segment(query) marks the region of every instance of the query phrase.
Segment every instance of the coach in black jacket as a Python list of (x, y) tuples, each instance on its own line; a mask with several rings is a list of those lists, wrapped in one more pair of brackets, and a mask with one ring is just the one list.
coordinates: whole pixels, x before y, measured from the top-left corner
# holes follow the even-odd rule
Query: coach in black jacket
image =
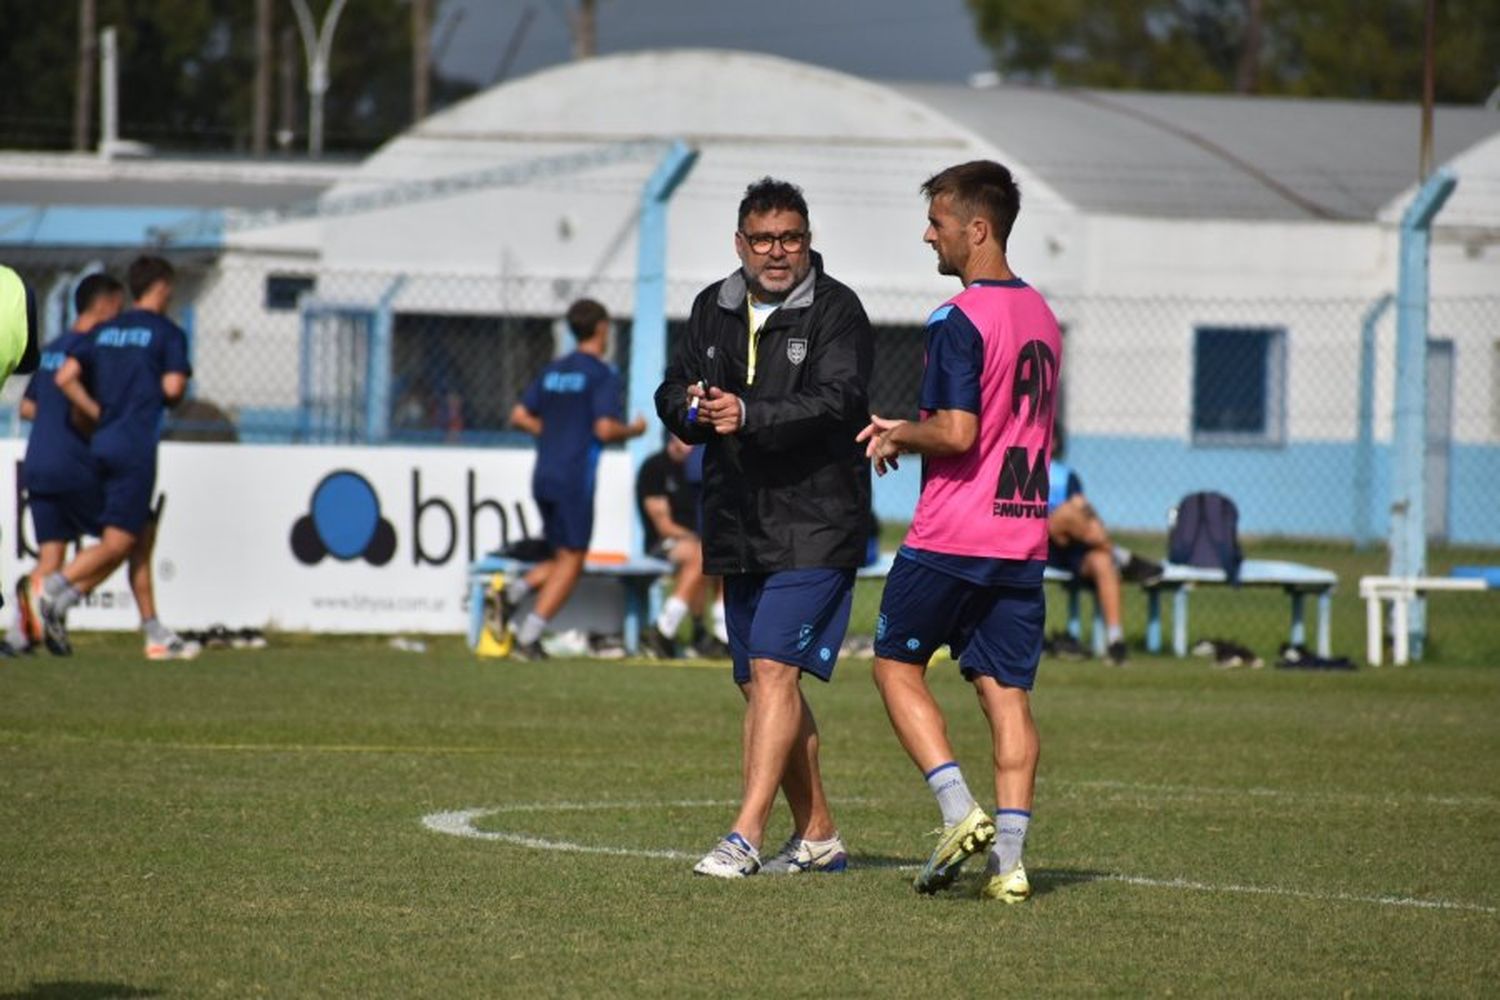
[(694, 870), (703, 874), (742, 878), (761, 869), (759, 847), (778, 786), (784, 787), (793, 812), (794, 836), (763, 868), (768, 873), (842, 868), (846, 859), (818, 780), (816, 725), (797, 684), (803, 671), (829, 680), (847, 626), (855, 570), (863, 561), (868, 538), (870, 491), (868, 462), (854, 438), (868, 421), (867, 387), (873, 355), (871, 326), (855, 293), (826, 274), (811, 245), (807, 204), (796, 186), (767, 178), (750, 186), (739, 208), (735, 245), (742, 267), (696, 297), (687, 331), (655, 396), (658, 414), (669, 429), (688, 442), (704, 443), (703, 538), (705, 573), (725, 576), (725, 604), (735, 678), (747, 698), (744, 801), (732, 832)]

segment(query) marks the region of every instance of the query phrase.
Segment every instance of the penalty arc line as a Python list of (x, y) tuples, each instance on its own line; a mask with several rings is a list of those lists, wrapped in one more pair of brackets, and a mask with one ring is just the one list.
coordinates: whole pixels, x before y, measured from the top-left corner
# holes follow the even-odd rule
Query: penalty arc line
[[(505, 831), (478, 829), (474, 824), (479, 819), (503, 813), (533, 813), (614, 809), (728, 807), (739, 804), (730, 800), (681, 800), (669, 802), (645, 802), (641, 801), (529, 803), (431, 813), (421, 818), (422, 825), (430, 831), (462, 838), (505, 843), (530, 849), (569, 853), (670, 860), (695, 860), (699, 854), (667, 849), (633, 848), (585, 844)], [(1038, 869), (1033, 874), (1057, 880), (1076, 883), (1109, 882), (1142, 887), (1214, 893), (1275, 896), (1325, 902), (1343, 902), (1409, 908), (1497, 914), (1500, 908), (1467, 902), (1404, 897), (1370, 896), (1335, 892), (1323, 893), (1272, 886), (1208, 883), (1179, 878), (1169, 879), (1105, 872), (1069, 872)], [(892, 867), (883, 864), (863, 867)]]

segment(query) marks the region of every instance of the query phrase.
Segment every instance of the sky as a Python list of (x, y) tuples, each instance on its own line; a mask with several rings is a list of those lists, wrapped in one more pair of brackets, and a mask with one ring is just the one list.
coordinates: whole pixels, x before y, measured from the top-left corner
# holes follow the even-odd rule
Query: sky
[[(978, 40), (963, 0), (598, 0), (598, 47), (600, 55), (653, 48), (706, 47), (757, 50), (872, 78), (961, 82), (992, 67), (988, 51)], [(571, 58), (567, 13), (573, 0), (440, 0), (434, 33), (434, 49), (441, 72), (487, 86), (494, 82), (508, 44), (529, 7), (533, 12), (508, 76), (512, 79)]]

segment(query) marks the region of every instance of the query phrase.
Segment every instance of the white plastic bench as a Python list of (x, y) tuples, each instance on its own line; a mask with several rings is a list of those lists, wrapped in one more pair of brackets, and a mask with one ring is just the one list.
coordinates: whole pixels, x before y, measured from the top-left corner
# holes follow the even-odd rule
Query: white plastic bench
[(1493, 585), (1484, 574), (1465, 577), (1411, 577), (1367, 576), (1360, 579), (1360, 595), (1367, 603), (1367, 661), (1372, 667), (1383, 665), (1383, 649), (1384, 603), (1389, 602), (1392, 607), (1392, 664), (1399, 666), (1409, 663), (1409, 613), (1411, 603), (1423, 593), (1445, 591), (1484, 591)]

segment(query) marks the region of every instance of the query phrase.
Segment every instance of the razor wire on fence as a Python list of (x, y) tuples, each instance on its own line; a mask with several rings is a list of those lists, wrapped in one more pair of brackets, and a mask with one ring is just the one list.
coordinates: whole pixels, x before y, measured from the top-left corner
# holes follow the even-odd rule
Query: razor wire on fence
[[(1065, 333), (1059, 420), (1064, 455), (1111, 530), (1160, 557), (1169, 511), (1188, 492), (1215, 489), (1236, 501), (1247, 553), (1340, 562), (1340, 592), (1352, 603), (1356, 581), (1343, 573), (1382, 572), (1391, 494), (1395, 318), (1384, 299), (1053, 296), (1050, 301)], [(527, 447), (530, 441), (509, 428), (510, 413), (528, 382), (548, 360), (572, 348), (562, 317), (571, 301), (584, 295), (603, 302), (616, 321), (611, 357), (629, 383), (634, 285), (630, 280), (282, 270), (224, 264), (183, 270), (176, 308), (192, 339), (192, 399), (169, 421), (168, 437), (253, 443), (399, 443), (440, 446)], [(1500, 297), (1433, 298), (1427, 356), (1427, 524), (1435, 573), (1456, 562), (1500, 561)], [(869, 392), (873, 412), (913, 418), (923, 362), (925, 317), (938, 303), (930, 292), (856, 286), (875, 328), (875, 365)], [(889, 525), (908, 520), (919, 489), (918, 469), (876, 483), (876, 513)], [(680, 333), (697, 285), (667, 284), (668, 353)], [(26, 432), (13, 410), (24, 380), (16, 380), (0, 399), (13, 413), (5, 424), (15, 436)], [(57, 275), (38, 269), (28, 276), (45, 290)], [(650, 399), (627, 401), (631, 414), (652, 412)], [(64, 297), (53, 296), (48, 306), (59, 329)], [(861, 608), (855, 620), (873, 619), (873, 609)], [(1353, 642), (1358, 624), (1340, 627)]]

